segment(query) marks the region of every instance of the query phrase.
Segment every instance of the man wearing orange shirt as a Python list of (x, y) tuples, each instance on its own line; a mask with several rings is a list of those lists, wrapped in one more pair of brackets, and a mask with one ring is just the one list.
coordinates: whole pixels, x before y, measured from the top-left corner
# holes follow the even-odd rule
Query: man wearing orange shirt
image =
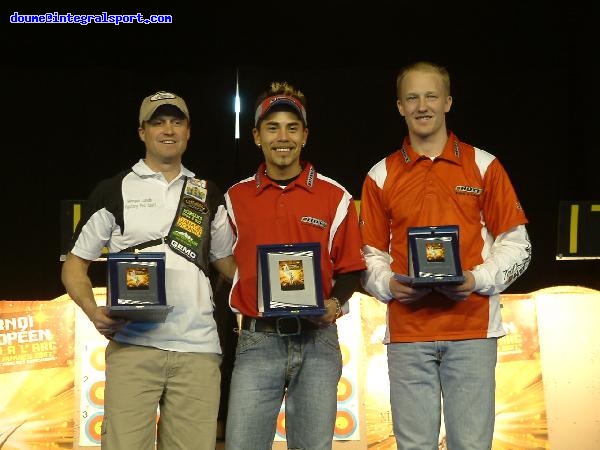
[[(361, 199), (360, 224), (368, 270), (364, 273), (363, 284), (366, 291), (387, 305), (387, 330), (384, 341), (387, 349), (393, 427), (398, 448), (405, 450), (437, 449), (443, 408), (443, 414), (448, 448), (454, 450), (479, 450), (492, 448), (495, 412), (495, 368), (497, 357), (497, 339), (504, 335), (499, 295), (526, 270), (530, 262), (531, 247), (525, 226), (528, 222), (505, 169), (494, 155), (463, 142), (446, 127), (445, 117), (452, 105), (449, 74), (444, 67), (428, 62), (418, 62), (402, 68), (397, 77), (397, 106), (409, 129), (402, 148), (375, 164), (364, 180)], [(418, 287), (398, 280), (393, 274), (408, 275), (408, 227), (458, 225), (460, 260), (465, 279), (461, 284)]]

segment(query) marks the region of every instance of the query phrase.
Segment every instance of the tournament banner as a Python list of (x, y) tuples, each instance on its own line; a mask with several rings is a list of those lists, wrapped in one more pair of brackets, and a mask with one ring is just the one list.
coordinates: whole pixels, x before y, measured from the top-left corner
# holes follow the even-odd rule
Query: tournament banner
[(545, 397), (539, 346), (537, 303), (532, 294), (505, 294), (501, 296), (503, 325), (507, 334), (498, 340), (498, 361), (496, 371), (496, 420), (492, 450), (509, 450), (550, 449)]
[(73, 411), (74, 397), (73, 369), (74, 357), (74, 303), (70, 300), (55, 300), (48, 301), (0, 301), (0, 384), (2, 388), (2, 406), (0, 410), (0, 449), (7, 450), (66, 448), (72, 444), (74, 423)]

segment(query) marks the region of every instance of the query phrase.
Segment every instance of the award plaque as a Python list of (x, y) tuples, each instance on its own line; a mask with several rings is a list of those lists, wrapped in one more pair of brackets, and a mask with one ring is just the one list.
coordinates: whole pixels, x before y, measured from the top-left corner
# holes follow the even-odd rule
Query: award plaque
[(260, 316), (286, 316), (321, 315), (326, 312), (323, 298), (320, 265), (320, 244), (316, 242), (309, 243), (284, 244), (276, 245), (259, 245), (257, 249), (258, 278), (257, 291), (258, 312)]
[(395, 277), (400, 281), (415, 287), (421, 287), (445, 284), (462, 284), (465, 279), (462, 272), (459, 251), (459, 228), (455, 225), (448, 226), (408, 227), (408, 266), (409, 270), (408, 277), (396, 274)]
[(107, 257), (107, 295), (109, 316), (117, 318), (124, 318), (132, 321), (147, 322), (164, 322), (167, 315), (174, 307), (166, 305), (165, 276), (165, 252), (148, 252), (146, 253), (109, 253)]

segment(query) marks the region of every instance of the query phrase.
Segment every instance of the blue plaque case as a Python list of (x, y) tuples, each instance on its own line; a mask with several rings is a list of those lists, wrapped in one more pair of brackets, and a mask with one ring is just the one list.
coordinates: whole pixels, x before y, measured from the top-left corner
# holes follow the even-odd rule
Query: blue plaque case
[(316, 242), (303, 243), (280, 244), (270, 245), (259, 245), (257, 249), (258, 278), (257, 287), (257, 298), (259, 315), (264, 317), (273, 316), (290, 316), (321, 315), (326, 312), (323, 296), (320, 260), (321, 256), (320, 244)]
[(443, 284), (460, 284), (464, 282), (459, 252), (459, 227), (455, 225), (447, 225), (443, 226), (408, 227), (408, 277), (400, 275), (395, 275), (399, 281), (417, 287), (431, 286)]
[(108, 253), (107, 258), (107, 305), (110, 317), (123, 318), (134, 321), (153, 322), (164, 322), (168, 313), (174, 308), (166, 304), (165, 277), (165, 252), (141, 252), (139, 253)]

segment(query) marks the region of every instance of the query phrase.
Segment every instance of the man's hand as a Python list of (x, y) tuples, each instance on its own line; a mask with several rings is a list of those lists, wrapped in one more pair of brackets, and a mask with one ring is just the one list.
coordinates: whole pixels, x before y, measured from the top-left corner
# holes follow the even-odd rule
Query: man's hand
[(90, 319), (100, 334), (101, 334), (107, 338), (110, 339), (124, 326), (131, 321), (123, 319), (114, 319), (109, 316), (107, 307), (103, 306), (99, 306), (90, 317)]
[(414, 288), (408, 285), (402, 283), (395, 278), (391, 277), (389, 283), (390, 290), (394, 298), (398, 301), (402, 303), (411, 303), (418, 300), (432, 291), (432, 288)]
[(461, 301), (468, 297), (474, 290), (475, 286), (475, 280), (473, 274), (469, 271), (464, 271), (465, 281), (459, 285), (444, 285), (436, 286), (434, 289), (450, 299), (456, 301)]
[(311, 321), (320, 326), (326, 326), (331, 324), (336, 321), (337, 315), (337, 302), (333, 299), (326, 299), (324, 304), (326, 311), (323, 315), (319, 316), (306, 316), (305, 318)]

